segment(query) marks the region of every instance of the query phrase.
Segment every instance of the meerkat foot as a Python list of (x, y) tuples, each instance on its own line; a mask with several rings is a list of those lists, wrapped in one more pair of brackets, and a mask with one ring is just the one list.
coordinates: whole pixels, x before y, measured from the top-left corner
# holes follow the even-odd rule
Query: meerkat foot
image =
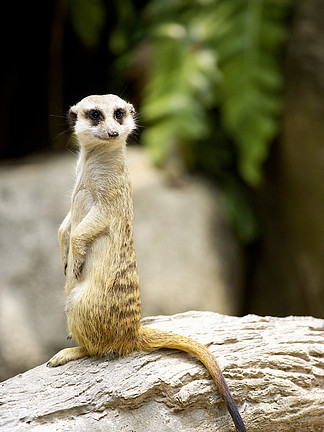
[(88, 353), (84, 347), (80, 346), (76, 347), (70, 348), (67, 348), (62, 350), (52, 357), (47, 364), (48, 367), (54, 367), (58, 366), (63, 365), (71, 361), (77, 360), (82, 358), (88, 356)]

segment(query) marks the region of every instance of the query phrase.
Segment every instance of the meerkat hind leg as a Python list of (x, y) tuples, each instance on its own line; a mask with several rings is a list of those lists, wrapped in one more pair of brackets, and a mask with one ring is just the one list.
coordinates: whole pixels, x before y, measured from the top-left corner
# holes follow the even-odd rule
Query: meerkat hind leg
[(81, 346), (76, 346), (78, 347), (67, 348), (60, 351), (55, 355), (51, 358), (47, 364), (48, 367), (54, 367), (66, 364), (68, 362), (80, 359), (89, 355), (85, 348)]

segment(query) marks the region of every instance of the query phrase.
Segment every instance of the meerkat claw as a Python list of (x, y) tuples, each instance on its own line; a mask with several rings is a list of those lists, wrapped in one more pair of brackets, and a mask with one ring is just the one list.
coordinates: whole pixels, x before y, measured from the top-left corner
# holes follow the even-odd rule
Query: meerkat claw
[(73, 269), (73, 273), (76, 279), (78, 280), (80, 278), (84, 264), (85, 259), (79, 259), (75, 261)]

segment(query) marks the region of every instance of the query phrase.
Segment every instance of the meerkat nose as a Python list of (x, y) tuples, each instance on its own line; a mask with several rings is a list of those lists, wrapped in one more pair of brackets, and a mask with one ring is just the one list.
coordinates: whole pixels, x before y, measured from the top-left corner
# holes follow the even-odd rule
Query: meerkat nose
[(108, 135), (110, 138), (114, 138), (119, 136), (119, 133), (116, 131), (108, 131)]

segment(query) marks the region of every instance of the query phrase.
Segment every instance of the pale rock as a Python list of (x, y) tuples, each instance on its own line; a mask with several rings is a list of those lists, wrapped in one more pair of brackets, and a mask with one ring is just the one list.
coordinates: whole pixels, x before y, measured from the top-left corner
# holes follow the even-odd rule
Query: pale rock
[[(232, 421), (218, 392), (206, 369), (197, 359), (183, 352), (168, 350), (161, 350), (150, 353), (135, 353), (125, 358), (106, 359), (88, 358), (51, 369), (43, 365), (1, 383), (0, 410), (0, 430), (7, 432), (60, 432), (64, 431), (157, 432), (195, 432), (212, 431), (225, 432), (234, 431)], [(262, 317), (251, 315), (240, 318), (205, 312), (189, 312), (184, 314), (146, 318), (143, 324), (193, 337), (210, 348), (217, 358), (249, 432), (306, 432), (322, 432), (324, 428), (324, 320), (307, 317), (290, 317), (284, 318)]]

